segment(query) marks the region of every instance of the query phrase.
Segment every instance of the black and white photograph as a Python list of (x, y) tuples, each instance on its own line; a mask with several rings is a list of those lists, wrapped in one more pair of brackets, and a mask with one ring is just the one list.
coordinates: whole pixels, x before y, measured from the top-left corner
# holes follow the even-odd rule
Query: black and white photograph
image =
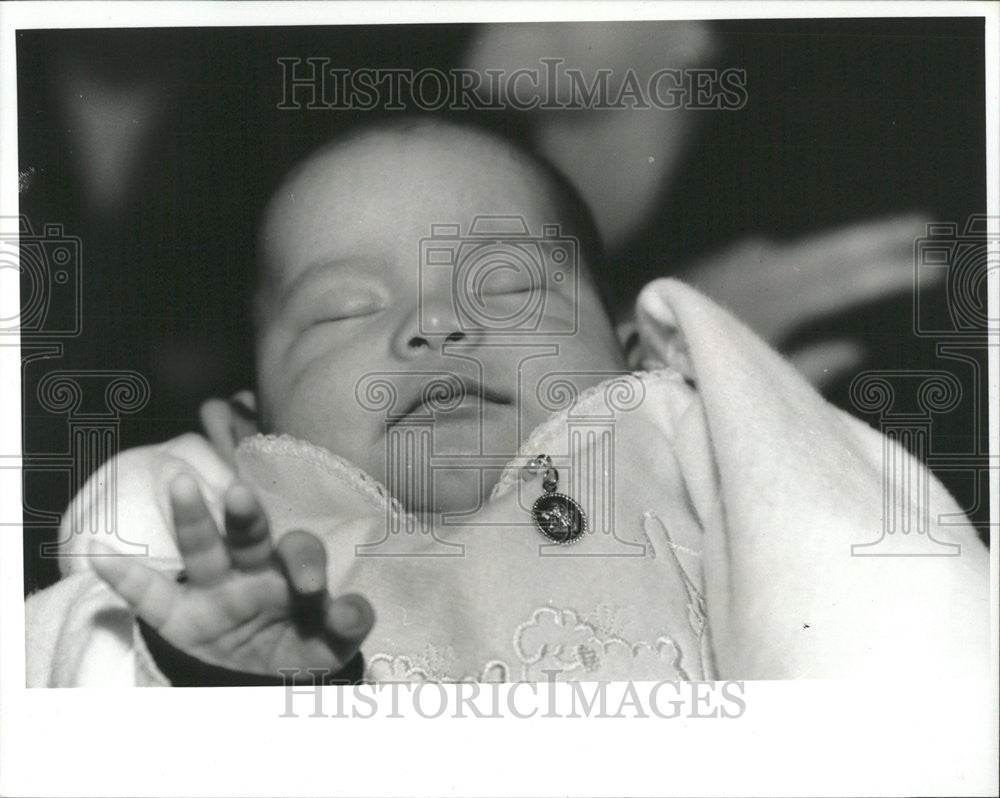
[(24, 3), (0, 6), (2, 477), (2, 795), (638, 794), (989, 795), (997, 792), (997, 560), (1000, 205), (997, 198), (999, 8), (985, 3), (808, 3)]

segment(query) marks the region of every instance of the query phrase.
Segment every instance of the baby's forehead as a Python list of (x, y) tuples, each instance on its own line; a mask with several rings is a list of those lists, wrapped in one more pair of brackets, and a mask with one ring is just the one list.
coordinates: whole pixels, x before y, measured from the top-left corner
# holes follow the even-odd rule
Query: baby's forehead
[(432, 225), (449, 224), (465, 230), (482, 214), (521, 216), (532, 234), (538, 235), (544, 225), (561, 224), (564, 206), (559, 192), (543, 167), (507, 142), (490, 135), (446, 125), (419, 125), (361, 131), (318, 150), (292, 171), (272, 197), (261, 225), (262, 255), (269, 271), (277, 267), (283, 272), (297, 267), (287, 261), (298, 251), (317, 246), (330, 249), (355, 248), (405, 235), (414, 248), (419, 238), (430, 234)]
[[(492, 197), (520, 198), (533, 206), (551, 199), (553, 187), (543, 168), (530, 157), (502, 139), (478, 131), (446, 125), (417, 124), (413, 126), (363, 129), (317, 150), (290, 173), (276, 193), (269, 209), (271, 216), (283, 210), (294, 214), (308, 209), (285, 207), (280, 201), (282, 196), (331, 195), (350, 192), (352, 202), (376, 194), (398, 194), (401, 199), (420, 194), (446, 199), (445, 191), (488, 199)], [(392, 209), (392, 204), (381, 206), (386, 210)]]
[(320, 158), (363, 158), (367, 156), (382, 158), (403, 152), (432, 159), (436, 156), (444, 157), (456, 164), (473, 162), (487, 165), (491, 162), (529, 167), (528, 171), (534, 171), (530, 158), (506, 139), (478, 129), (439, 122), (416, 122), (361, 127), (317, 150), (314, 155)]

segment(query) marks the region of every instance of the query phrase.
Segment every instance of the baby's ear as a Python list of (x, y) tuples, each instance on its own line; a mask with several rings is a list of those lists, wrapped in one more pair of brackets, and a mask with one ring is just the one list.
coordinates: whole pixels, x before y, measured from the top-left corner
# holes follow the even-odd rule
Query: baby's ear
[(235, 450), (242, 439), (259, 433), (256, 396), (252, 391), (244, 390), (236, 393), (227, 400), (215, 398), (205, 401), (200, 408), (200, 419), (205, 433), (216, 452), (230, 465), (235, 465)]
[(615, 324), (615, 332), (625, 358), (627, 367), (631, 371), (637, 371), (643, 368), (642, 361), (642, 350), (638, 326), (634, 314), (630, 314)]

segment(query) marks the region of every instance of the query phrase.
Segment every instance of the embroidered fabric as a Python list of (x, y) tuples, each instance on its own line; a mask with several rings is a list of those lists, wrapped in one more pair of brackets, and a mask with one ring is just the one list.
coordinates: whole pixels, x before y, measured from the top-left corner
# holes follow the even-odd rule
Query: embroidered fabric
[(671, 635), (662, 632), (651, 639), (631, 640), (619, 624), (608, 624), (607, 615), (635, 614), (635, 606), (615, 608), (605, 603), (586, 616), (571, 608), (540, 606), (513, 631), (513, 646), (517, 660), (512, 664), (496, 659), (486, 662), (478, 672), (461, 674), (453, 672), (454, 657), (449, 647), (437, 647), (428, 643), (419, 656), (378, 653), (369, 659), (364, 679), (374, 683), (393, 682), (509, 682), (514, 680), (535, 682), (577, 680), (595, 681), (636, 680), (663, 680), (666, 676), (685, 681), (706, 676), (701, 656), (691, 665), (685, 664), (681, 647)]
[[(698, 646), (699, 668), (704, 675), (708, 669), (707, 665), (708, 633), (707, 615), (703, 589), (704, 577), (701, 567), (702, 558), (701, 553), (674, 542), (666, 525), (658, 515), (648, 512), (643, 516), (643, 529), (647, 539), (652, 540), (648, 532), (647, 524), (654, 520), (660, 528), (666, 541), (670, 559), (684, 587), (687, 597), (688, 623), (697, 640)], [(696, 560), (699, 565), (698, 572), (692, 575), (678, 557), (679, 551)]]

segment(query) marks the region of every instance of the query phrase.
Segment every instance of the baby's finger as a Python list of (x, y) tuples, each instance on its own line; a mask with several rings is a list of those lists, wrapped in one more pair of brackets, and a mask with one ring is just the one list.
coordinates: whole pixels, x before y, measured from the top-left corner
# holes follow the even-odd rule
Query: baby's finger
[(374, 625), (375, 613), (369, 602), (360, 594), (346, 594), (335, 599), (328, 599), (326, 603), (324, 623), (326, 642), (343, 662), (348, 662), (357, 652)]
[(241, 483), (235, 483), (226, 493), (225, 508), (226, 542), (233, 567), (246, 571), (259, 569), (270, 564), (273, 548), (266, 514), (249, 487)]
[(276, 552), (291, 590), (296, 596), (306, 598), (312, 596), (325, 594), (327, 584), (326, 569), (326, 551), (321, 541), (310, 533), (300, 530), (292, 530), (277, 543)]
[(235, 443), (231, 430), (231, 409), (225, 399), (212, 398), (204, 401), (199, 409), (199, 414), (203, 429), (216, 452), (220, 454), (224, 460), (232, 466), (235, 462)]
[(195, 586), (210, 586), (223, 577), (230, 569), (229, 557), (217, 528), (203, 500), (196, 481), (189, 474), (181, 474), (170, 483), (169, 490), (178, 547), (183, 558), (189, 584)]
[(123, 556), (104, 545), (96, 542), (91, 545), (91, 563), (96, 573), (117, 593), (128, 602), (138, 616), (155, 629), (161, 628), (167, 619), (174, 603), (179, 597), (181, 589), (175, 581), (138, 561), (137, 557)]

